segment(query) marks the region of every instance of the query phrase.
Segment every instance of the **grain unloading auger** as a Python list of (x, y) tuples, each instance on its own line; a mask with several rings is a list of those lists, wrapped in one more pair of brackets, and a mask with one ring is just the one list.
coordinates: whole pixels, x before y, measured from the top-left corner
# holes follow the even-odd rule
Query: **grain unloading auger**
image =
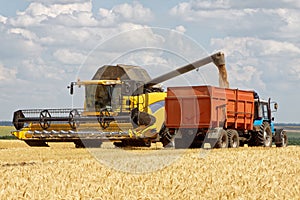
[[(220, 74), (225, 68), (225, 61), (223, 53), (219, 52), (192, 63), (186, 65), (156, 78), (152, 79), (145, 70), (137, 66), (120, 65), (114, 66), (104, 66), (99, 68), (92, 80), (72, 82), (69, 87), (71, 95), (73, 94), (75, 86), (85, 86), (85, 97), (84, 108), (80, 109), (39, 109), (19, 110), (14, 112), (13, 121), (16, 131), (12, 132), (17, 138), (23, 140), (30, 146), (48, 146), (48, 142), (74, 142), (76, 147), (99, 147), (104, 140), (114, 141), (115, 146), (150, 146), (152, 142), (156, 142), (160, 141), (160, 132), (162, 131), (165, 118), (164, 104), (166, 93), (158, 84), (203, 66), (212, 62), (218, 67)], [(228, 87), (228, 82), (224, 81), (219, 81), (224, 87)]]

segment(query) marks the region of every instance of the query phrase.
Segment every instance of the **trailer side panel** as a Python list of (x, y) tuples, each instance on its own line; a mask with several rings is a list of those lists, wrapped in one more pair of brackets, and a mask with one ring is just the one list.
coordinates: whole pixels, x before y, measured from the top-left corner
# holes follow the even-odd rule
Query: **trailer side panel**
[(227, 89), (209, 86), (191, 86), (187, 87), (170, 87), (168, 88), (165, 106), (166, 112), (166, 126), (170, 128), (213, 128), (220, 127), (236, 129), (245, 131), (246, 130), (251, 130), (253, 125), (254, 101), (253, 91), (247, 91), (235, 89)]

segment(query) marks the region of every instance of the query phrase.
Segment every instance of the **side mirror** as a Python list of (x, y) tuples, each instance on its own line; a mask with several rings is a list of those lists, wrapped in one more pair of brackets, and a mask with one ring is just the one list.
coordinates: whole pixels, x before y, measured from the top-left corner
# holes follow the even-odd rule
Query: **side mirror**
[(74, 82), (72, 82), (69, 84), (71, 85), (66, 87), (69, 89), (70, 89), (70, 95), (73, 95), (74, 91)]
[(274, 103), (274, 109), (277, 110), (278, 108), (278, 104), (276, 103)]

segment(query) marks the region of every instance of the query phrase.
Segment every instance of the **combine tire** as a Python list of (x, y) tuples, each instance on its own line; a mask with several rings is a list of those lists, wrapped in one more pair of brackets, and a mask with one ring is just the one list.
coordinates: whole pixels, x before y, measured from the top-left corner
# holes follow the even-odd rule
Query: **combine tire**
[(215, 148), (227, 148), (228, 146), (228, 136), (226, 131), (222, 129), (221, 131), (220, 129), (220, 134), (219, 138), (216, 143), (214, 147)]
[(160, 139), (160, 141), (163, 145), (163, 147), (173, 147), (173, 141), (175, 133), (175, 129), (169, 129), (164, 125), (163, 125), (159, 133)]
[(275, 135), (275, 139), (274, 137), (276, 147), (286, 147), (288, 144), (288, 138), (286, 132), (282, 129), (278, 129), (277, 131), (276, 129)]
[(259, 146), (270, 147), (272, 146), (272, 134), (270, 126), (268, 122), (262, 122), (264, 123), (260, 126), (260, 130), (254, 135), (254, 140), (255, 146)]
[(239, 142), (239, 136), (237, 131), (232, 129), (228, 129), (227, 131), (228, 139), (228, 147), (233, 148), (238, 148), (240, 143)]

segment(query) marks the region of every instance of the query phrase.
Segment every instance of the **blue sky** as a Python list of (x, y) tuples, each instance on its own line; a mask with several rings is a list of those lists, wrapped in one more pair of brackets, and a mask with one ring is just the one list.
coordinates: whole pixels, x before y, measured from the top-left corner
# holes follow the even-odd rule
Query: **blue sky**
[[(271, 97), (279, 103), (279, 109), (275, 116), (278, 122), (300, 122), (299, 116), (300, 108), (297, 103), (300, 99), (299, 89), (300, 85), (300, 4), (298, 0), (258, 1), (217, 0), (127, 1), (119, 0), (115, 1), (63, 0), (12, 0), (0, 2), (0, 106), (0, 120), (11, 120), (13, 111), (25, 108), (57, 108), (70, 107), (75, 100), (76, 106), (82, 106), (82, 102), (72, 99), (65, 87), (79, 75), (90, 77), (100, 65), (110, 61), (112, 55), (116, 57), (117, 50), (123, 50), (140, 47), (146, 44), (150, 47), (161, 47), (162, 42), (170, 50), (181, 54), (189, 60), (200, 58), (206, 53), (212, 53), (220, 50), (225, 53), (230, 87), (257, 91), (263, 98)], [(162, 71), (160, 66), (166, 66), (170, 70), (183, 62), (164, 58), (160, 52), (141, 52), (140, 56), (130, 56), (120, 61), (143, 65), (153, 77)], [(87, 60), (87, 55), (99, 44), (105, 43), (111, 37), (127, 31), (133, 32), (127, 41), (120, 40), (124, 37), (114, 37), (117, 48), (111, 47), (110, 52), (97, 49)], [(215, 71), (209, 71), (209, 67), (198, 70), (203, 81), (196, 84), (216, 84)], [(165, 31), (160, 31), (151, 27), (160, 27)], [(157, 67), (147, 68), (151, 63)], [(138, 32), (141, 28), (145, 29), (142, 33)], [(194, 79), (194, 74), (188, 79)], [(83, 64), (88, 67), (83, 69)], [(172, 31), (176, 31), (176, 37)]]

